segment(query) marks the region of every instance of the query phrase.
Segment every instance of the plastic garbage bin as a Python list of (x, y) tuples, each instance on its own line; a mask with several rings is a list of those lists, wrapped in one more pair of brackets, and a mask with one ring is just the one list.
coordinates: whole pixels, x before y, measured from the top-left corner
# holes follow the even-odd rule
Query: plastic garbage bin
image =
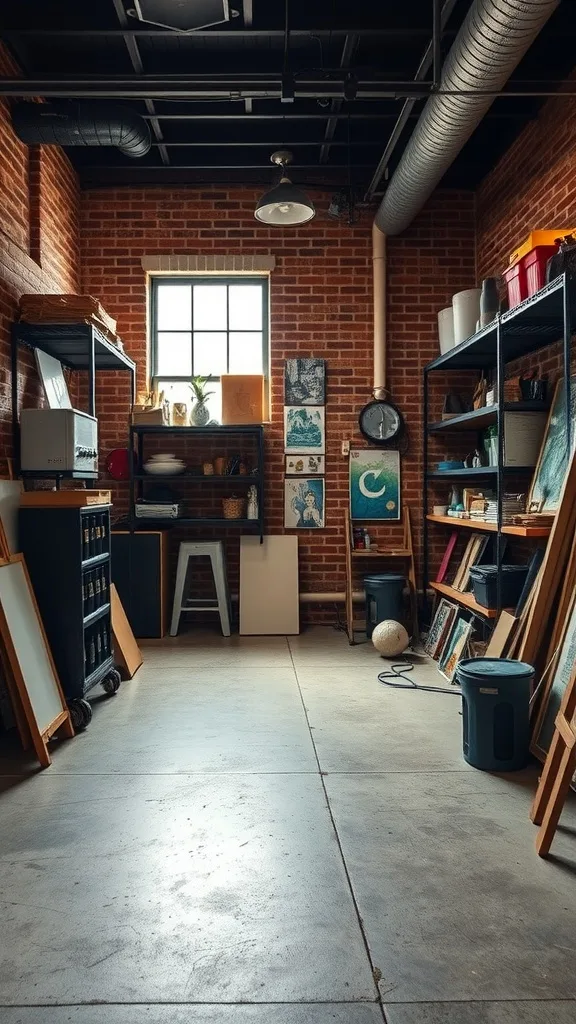
[(528, 760), (529, 748), (529, 700), (535, 672), (533, 666), (509, 659), (476, 658), (459, 661), (456, 671), (463, 698), (463, 758), (471, 765), (479, 769), (489, 771), (512, 771), (524, 768)]
[(402, 622), (403, 614), (403, 605), (402, 594), (406, 582), (405, 577), (399, 574), (389, 573), (371, 575), (364, 578), (366, 617), (366, 634), (369, 639), (376, 625), (385, 620), (392, 620)]

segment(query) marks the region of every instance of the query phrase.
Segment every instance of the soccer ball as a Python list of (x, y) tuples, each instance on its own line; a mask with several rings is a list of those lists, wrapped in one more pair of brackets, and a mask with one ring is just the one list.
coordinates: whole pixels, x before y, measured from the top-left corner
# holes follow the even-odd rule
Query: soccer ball
[(403, 653), (409, 643), (409, 637), (407, 632), (403, 625), (393, 620), (385, 620), (374, 627), (372, 635), (372, 641), (374, 646), (381, 656), (388, 657), (396, 657)]

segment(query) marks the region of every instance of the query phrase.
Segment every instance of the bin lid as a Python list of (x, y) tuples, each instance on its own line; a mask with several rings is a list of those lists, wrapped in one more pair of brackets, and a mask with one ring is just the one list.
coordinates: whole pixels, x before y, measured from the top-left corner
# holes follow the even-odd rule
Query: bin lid
[(533, 676), (535, 671), (531, 665), (511, 659), (482, 657), (461, 660), (458, 665), (458, 671), (463, 670), (471, 680), (485, 681), (487, 676), (496, 676), (517, 679)]
[(371, 574), (364, 577), (364, 584), (371, 583), (369, 584), (394, 583), (405, 582), (405, 576), (395, 573), (387, 573), (382, 574)]
[[(499, 568), (495, 565), (483, 565), (481, 566), (472, 566), (469, 571), (473, 578), (483, 578), (496, 576)], [(528, 573), (529, 565), (518, 565), (503, 564), (501, 568), (502, 574)]]

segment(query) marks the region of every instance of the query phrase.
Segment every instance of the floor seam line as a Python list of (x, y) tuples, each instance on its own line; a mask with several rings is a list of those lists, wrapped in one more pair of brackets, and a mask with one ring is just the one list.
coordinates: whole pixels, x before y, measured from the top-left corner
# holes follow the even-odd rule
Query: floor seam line
[(309, 732), (314, 754), (318, 767), (318, 772), (326, 805), (339, 852), (346, 880), (352, 901), (364, 947), (370, 968), (377, 996), (374, 1002), (379, 1006), (384, 1024), (388, 1023), (379, 987), (376, 978), (376, 967), (373, 961), (359, 906), (354, 890), (350, 873), (345, 858), (342, 844), (331, 807), (325, 782), (325, 778), (321, 765), (303, 694), (298, 676), (297, 666), (293, 662), (296, 682), (307, 727)]

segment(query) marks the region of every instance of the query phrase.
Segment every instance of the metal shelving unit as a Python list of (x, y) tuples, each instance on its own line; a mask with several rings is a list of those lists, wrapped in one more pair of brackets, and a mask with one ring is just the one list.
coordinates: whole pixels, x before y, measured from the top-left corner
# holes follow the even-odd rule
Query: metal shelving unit
[[(569, 446), (572, 427), (570, 417), (570, 388), (571, 337), (576, 329), (576, 289), (574, 277), (566, 273), (508, 312), (496, 317), (492, 323), (424, 367), (424, 424), (423, 460), (424, 556), (423, 595), (425, 607), (428, 601), (429, 577), (429, 524), (469, 529), (486, 530), (496, 533), (496, 563), (501, 569), (503, 554), (503, 537), (510, 534), (530, 538), (547, 536), (547, 529), (514, 528), (502, 525), (502, 501), (505, 476), (533, 472), (533, 467), (504, 467), (504, 449), (505, 411), (543, 411), (542, 403), (528, 402), (508, 403), (504, 401), (505, 364), (558, 342), (562, 342), (566, 415), (567, 421), (566, 429)], [(429, 422), (429, 375), (463, 370), (496, 370), (496, 404), (440, 422)], [(497, 524), (485, 524), (428, 514), (428, 482), (435, 479), (493, 479), (496, 484), (497, 508)], [(496, 424), (498, 432), (498, 458), (496, 466), (446, 471), (429, 470), (429, 436), (466, 431), (479, 431), (491, 424)], [(487, 619), (495, 618), (501, 609), (501, 574), (499, 570), (497, 584), (497, 609), (485, 609), (470, 600), (471, 596), (434, 583), (433, 589)]]
[[(141, 529), (176, 527), (180, 525), (221, 527), (257, 531), (263, 541), (264, 529), (264, 491), (263, 487), (264, 451), (264, 434), (262, 425), (247, 425), (200, 427), (172, 427), (135, 425), (130, 428), (129, 451), (130, 483), (130, 506), (128, 524), (131, 532)], [(254, 483), (257, 491), (259, 516), (256, 520), (242, 519), (226, 519), (222, 516), (186, 516), (175, 519), (138, 519), (135, 514), (136, 499), (143, 497), (146, 484), (160, 485), (168, 481), (186, 488), (201, 485), (204, 490), (209, 485), (213, 485), (220, 493), (226, 486), (235, 490), (246, 489)], [(220, 440), (226, 443), (235, 438), (249, 442), (252, 448), (252, 457), (256, 458), (258, 471), (253, 474), (202, 475), (198, 473), (187, 473), (155, 476), (144, 472), (145, 440), (148, 435), (155, 438), (174, 437), (189, 439), (193, 448), (191, 453), (200, 460), (207, 447)]]

